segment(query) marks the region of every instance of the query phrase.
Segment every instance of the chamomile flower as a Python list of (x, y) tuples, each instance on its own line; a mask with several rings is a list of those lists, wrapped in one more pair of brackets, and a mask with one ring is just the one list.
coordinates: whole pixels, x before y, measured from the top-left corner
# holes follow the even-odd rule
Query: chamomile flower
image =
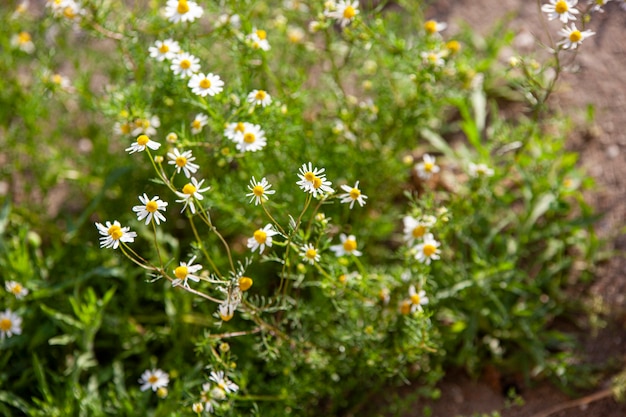
[(29, 291), (21, 284), (15, 281), (7, 281), (5, 284), (5, 289), (9, 292), (13, 294), (17, 299), (21, 299), (27, 295)]
[(158, 226), (162, 220), (164, 223), (166, 220), (165, 216), (159, 211), (166, 211), (168, 203), (160, 200), (158, 196), (154, 196), (151, 200), (145, 193), (143, 195), (138, 197), (142, 205), (137, 205), (132, 208), (133, 211), (137, 213), (138, 219), (139, 221), (143, 221), (144, 217), (146, 219), (145, 224), (148, 225), (153, 218)]
[(176, 75), (180, 75), (181, 78), (187, 78), (196, 73), (200, 70), (199, 58), (187, 52), (181, 52), (173, 58), (170, 68), (174, 73)]
[(146, 134), (142, 134), (137, 137), (135, 142), (131, 144), (132, 145), (124, 150), (132, 154), (136, 152), (140, 152), (145, 151), (146, 147), (156, 151), (161, 146), (158, 142), (152, 141)]
[(262, 254), (266, 247), (272, 247), (273, 237), (279, 233), (274, 230), (272, 224), (267, 224), (264, 228), (258, 229), (253, 233), (253, 237), (249, 238), (247, 242), (247, 246), (253, 253), (258, 247), (259, 251), (259, 254)]
[(176, 200), (176, 202), (184, 203), (183, 210), (182, 208), (181, 213), (189, 206), (192, 214), (195, 214), (195, 209), (194, 200), (203, 200), (203, 197), (201, 193), (208, 191), (210, 188), (210, 186), (201, 189), (204, 179), (203, 179), (198, 182), (193, 176), (190, 183), (188, 183), (183, 187), (181, 192), (177, 191), (176, 190), (176, 194), (182, 199)]
[(149, 53), (151, 58), (154, 58), (158, 61), (171, 60), (181, 51), (179, 43), (171, 39), (161, 40), (156, 41), (154, 46), (149, 47)]
[(418, 163), (415, 168), (419, 177), (425, 180), (429, 179), (432, 175), (439, 172), (440, 168), (436, 164), (436, 158), (429, 155), (430, 154), (425, 154), (422, 162)]
[(415, 286), (411, 285), (409, 288), (409, 297), (411, 304), (410, 311), (412, 312), (419, 311), (423, 311), (422, 306), (428, 304), (429, 300), (424, 290), (416, 291)]
[(212, 381), (222, 390), (226, 393), (234, 393), (239, 390), (239, 386), (228, 379), (225, 375), (223, 371), (216, 372), (212, 371), (209, 378)]
[(311, 193), (315, 197), (316, 197), (325, 193), (332, 193), (335, 191), (330, 187), (332, 183), (327, 179), (324, 173), (325, 169), (318, 169), (316, 166), (314, 169), (310, 161), (307, 166), (306, 162), (300, 169), (298, 176), (301, 179), (297, 183), (303, 191)]
[(429, 233), (424, 236), (423, 242), (414, 247), (414, 255), (415, 259), (427, 265), (431, 264), (431, 260), (436, 260), (440, 259), (440, 248), (439, 250), (440, 243), (434, 239), (433, 235)]
[(33, 53), (35, 49), (35, 46), (32, 40), (30, 33), (24, 31), (19, 33), (12, 36), (11, 39), (11, 45), (16, 48), (20, 50), (29, 54)]
[(116, 220), (112, 223), (107, 220), (106, 225), (96, 222), (95, 224), (99, 232), (104, 237), (100, 237), (100, 248), (110, 248), (117, 249), (120, 243), (127, 243), (134, 242), (134, 238), (137, 237), (136, 232), (131, 232), (129, 227), (122, 227), (120, 223)]
[(300, 249), (300, 255), (304, 261), (308, 262), (312, 265), (320, 261), (320, 255), (317, 249), (311, 244), (304, 244)]
[(573, 22), (570, 27), (566, 26), (559, 31), (559, 34), (565, 38), (558, 43), (558, 45), (563, 45), (563, 49), (575, 49), (587, 38), (594, 35), (596, 33), (589, 30), (579, 31), (576, 26)]
[(268, 195), (274, 194), (277, 191), (273, 190), (269, 190), (272, 186), (264, 176), (258, 183), (253, 175), (248, 188), (251, 192), (245, 195), (250, 198), (250, 204), (254, 201), (255, 205), (262, 204), (263, 202), (268, 200)]
[(144, 118), (139, 118), (135, 119), (133, 129), (131, 133), (134, 137), (142, 134), (150, 136), (154, 136), (157, 132), (156, 128), (160, 127), (160, 119), (155, 115), (149, 115)]
[(229, 300), (226, 300), (218, 306), (218, 315), (222, 321), (230, 321), (234, 316), (238, 303), (234, 303)]
[(70, 89), (71, 85), (70, 79), (67, 77), (57, 73), (55, 73), (50, 76), (48, 80), (54, 85), (59, 87), (62, 89), (66, 90)]
[(475, 178), (480, 177), (490, 177), (494, 175), (494, 170), (486, 165), (487, 164), (481, 163), (477, 164), (470, 162), (468, 166), (468, 171), (470, 176)]
[(578, 4), (578, 0), (549, 0), (549, 4), (542, 5), (541, 10), (547, 14), (549, 20), (559, 19), (561, 22), (566, 23), (570, 20), (576, 20), (576, 14), (579, 14), (579, 11), (574, 7)]
[(421, 52), (420, 56), (421, 56), (424, 64), (429, 66), (436, 67), (441, 67), (445, 65), (444, 57), (445, 53), (441, 51), (436, 51), (433, 50)]
[(0, 313), (0, 340), (10, 337), (21, 334), (22, 332), (21, 324), (23, 319), (9, 309), (4, 310), (6, 311)]
[(324, 14), (329, 17), (337, 20), (342, 28), (345, 27), (352, 22), (359, 13), (359, 2), (356, 0), (341, 0), (336, 4), (334, 6), (334, 10), (326, 9)]
[(604, 12), (603, 7), (611, 0), (589, 0), (588, 3), (593, 5), (592, 9), (591, 7), (591, 12)]
[(238, 136), (235, 140), (236, 144), (236, 148), (241, 152), (248, 152), (246, 151), (254, 152), (260, 150), (264, 148), (267, 142), (265, 136), (265, 132), (261, 129), (259, 125), (255, 125), (248, 123), (245, 124), (245, 129), (242, 135)]
[(198, 403), (193, 403), (191, 408), (194, 413), (198, 414), (202, 413), (204, 409), (204, 405), (200, 402), (196, 402)]
[(267, 31), (260, 29), (254, 29), (253, 32), (247, 35), (246, 39), (251, 48), (255, 49), (259, 49), (265, 51), (267, 51), (271, 49), (270, 45), (267, 39)]
[(366, 203), (365, 201), (368, 197), (362, 194), (361, 190), (359, 188), (359, 181), (357, 181), (353, 187), (346, 185), (341, 185), (341, 189), (345, 191), (345, 194), (340, 194), (339, 196), (341, 203), (350, 203), (350, 209), (354, 208), (353, 207), (355, 202), (358, 202), (361, 207)]
[(357, 250), (357, 243), (356, 239), (354, 235), (350, 235), (348, 236), (342, 233), (340, 236), (341, 244), (331, 246), (330, 249), (334, 252), (337, 257), (348, 255), (361, 256), (363, 253)]
[(167, 156), (169, 160), (168, 164), (176, 166), (176, 173), (180, 173), (182, 169), (185, 176), (189, 178), (199, 169), (199, 165), (192, 162), (196, 159), (192, 154), (192, 150), (188, 150), (181, 153), (177, 148), (174, 148), (173, 151), (168, 153)]
[(173, 23), (184, 22), (192, 22), (203, 15), (203, 9), (195, 2), (187, 0), (168, 0), (165, 9), (164, 14), (167, 19)]
[(411, 216), (405, 216), (403, 219), (404, 230), (403, 228), (405, 242), (406, 240), (409, 245), (412, 245), (415, 240), (423, 238), (427, 233), (430, 228), (434, 223), (429, 222), (421, 218), (417, 219)]
[(225, 137), (232, 141), (236, 142), (240, 140), (246, 129), (246, 125), (249, 123), (239, 122), (228, 123), (224, 132)]
[(193, 93), (202, 97), (208, 96), (213, 96), (223, 91), (224, 82), (220, 79), (219, 75), (217, 75), (210, 73), (206, 74), (200, 73), (198, 74), (193, 74), (190, 79), (188, 83), (188, 87), (191, 88)]
[(204, 126), (208, 125), (208, 116), (204, 114), (197, 114), (194, 119), (191, 123), (191, 130), (192, 134), (197, 134), (201, 132)]
[(194, 274), (202, 269), (202, 265), (197, 264), (193, 264), (197, 256), (193, 256), (188, 263), (186, 262), (180, 262), (178, 267), (173, 270), (174, 276), (177, 278), (172, 281), (172, 286), (177, 286), (182, 284), (184, 287), (189, 288), (188, 279), (190, 279), (195, 282), (199, 282), (201, 278)]
[(145, 370), (138, 381), (141, 385), (139, 390), (144, 391), (151, 389), (155, 392), (160, 388), (166, 388), (169, 383), (169, 375), (165, 372), (160, 369), (154, 369), (150, 370)]
[(262, 90), (257, 90), (255, 89), (248, 94), (247, 99), (248, 102), (257, 106), (261, 105), (261, 106), (265, 107), (271, 104), (272, 100), (270, 95), (266, 91)]
[(130, 135), (132, 131), (133, 127), (131, 123), (127, 121), (122, 121), (124, 122), (116, 122), (113, 126), (113, 132), (117, 135)]
[(438, 22), (434, 20), (429, 20), (424, 23), (423, 27), (427, 34), (432, 35), (433, 35), (442, 31), (446, 29), (447, 28), (447, 24), (443, 22)]

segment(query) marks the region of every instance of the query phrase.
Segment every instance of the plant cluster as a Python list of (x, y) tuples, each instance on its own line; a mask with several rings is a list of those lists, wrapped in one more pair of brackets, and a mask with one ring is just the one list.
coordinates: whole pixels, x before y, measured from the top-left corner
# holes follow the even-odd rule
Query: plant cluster
[[(130, 4), (114, 0), (48, 0), (43, 11), (23, 2), (3, 15), (2, 23), (12, 34), (3, 41), (1, 103), (15, 103), (12, 111), (2, 109), (3, 155), (17, 163), (2, 173), (38, 179), (5, 205), (0, 220), (0, 261), (6, 293), (1, 296), (0, 347), (4, 352), (0, 374), (0, 410), (11, 416), (16, 409), (30, 415), (299, 415), (355, 413), (385, 386), (414, 382), (423, 396), (437, 397), (434, 385), (448, 365), (479, 372), (489, 361), (507, 372), (567, 379), (572, 361), (572, 339), (550, 325), (572, 307), (563, 289), (574, 279), (589, 277), (598, 243), (591, 227), (594, 218), (581, 193), (591, 180), (576, 168), (577, 155), (563, 149), (567, 122), (546, 112), (544, 106), (565, 66), (562, 57), (594, 33), (571, 23), (553, 47), (553, 60), (543, 66), (525, 57), (502, 62), (498, 52), (513, 39), (510, 32), (480, 40), (469, 29), (449, 37), (447, 23), (424, 19), (422, 8), (407, 2), (221, 0), (217, 3), (176, 0)], [(37, 194), (47, 201), (63, 178), (80, 197), (74, 213), (39, 213), (21, 202)], [(566, 22), (602, 10), (599, 2), (579, 12), (574, 1), (552, 1), (541, 7), (548, 18)], [(513, 119), (496, 99), (511, 97), (525, 110)], [(6, 186), (18, 189), (18, 179)]]

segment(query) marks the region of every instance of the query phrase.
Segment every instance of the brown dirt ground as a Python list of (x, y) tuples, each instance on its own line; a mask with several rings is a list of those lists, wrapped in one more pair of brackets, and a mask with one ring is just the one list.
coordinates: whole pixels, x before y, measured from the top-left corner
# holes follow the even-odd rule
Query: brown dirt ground
[[(626, 62), (626, 11), (620, 9), (616, 2), (610, 2), (604, 14), (595, 14), (589, 27), (598, 34), (586, 40), (576, 58), (574, 71), (564, 74), (557, 93), (551, 97), (549, 106), (570, 116), (574, 127), (573, 132), (568, 139), (570, 149), (581, 153), (580, 163), (597, 182), (589, 201), (604, 216), (597, 224), (596, 229), (599, 237), (610, 240), (607, 247), (612, 253), (610, 259), (598, 267), (595, 281), (586, 292), (587, 296), (602, 300), (607, 312), (607, 326), (595, 336), (581, 337), (586, 363), (593, 365), (605, 365), (609, 359), (622, 364), (626, 358), (626, 238), (624, 232), (626, 213)], [(472, 379), (459, 371), (446, 376), (439, 386), (443, 398), (431, 404), (433, 417), (471, 416), (498, 411), (505, 417), (626, 417), (626, 405), (617, 403), (608, 394), (599, 399), (592, 396), (609, 387), (609, 378), (599, 383), (596, 389), (573, 399), (547, 382), (530, 387), (519, 387), (525, 405), (508, 407), (500, 389), (495, 389), (486, 378)], [(447, 36), (454, 33), (464, 21), (480, 33), (488, 33), (497, 21), (512, 13), (514, 17), (509, 26), (517, 35), (513, 48), (523, 54), (538, 50), (536, 39), (545, 39), (546, 34), (536, 2), (512, 0), (437, 0), (427, 13), (427, 17), (448, 23)], [(591, 126), (584, 120), (588, 104), (594, 105), (596, 112), (595, 123)], [(421, 417), (424, 403), (417, 403), (403, 417)], [(555, 37), (560, 26), (558, 22), (548, 22), (549, 29)], [(547, 413), (565, 405), (571, 406), (561, 411)]]

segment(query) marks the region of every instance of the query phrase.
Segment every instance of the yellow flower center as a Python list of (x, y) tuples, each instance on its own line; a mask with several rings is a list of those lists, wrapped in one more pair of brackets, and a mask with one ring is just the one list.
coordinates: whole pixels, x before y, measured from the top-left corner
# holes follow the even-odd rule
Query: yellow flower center
[(410, 313), (411, 307), (411, 302), (407, 300), (403, 301), (400, 307), (400, 313), (403, 315), (407, 315)]
[(160, 51), (163, 55), (164, 54), (168, 52), (169, 52), (170, 48), (164, 42), (159, 48), (159, 53)]
[(255, 185), (252, 190), (252, 192), (255, 196), (260, 197), (264, 194), (264, 188), (260, 185)]
[(158, 380), (158, 377), (156, 375), (152, 375), (148, 378), (148, 382), (151, 384), (155, 384)]
[(243, 138), (244, 142), (248, 143), (249, 144), (254, 143), (256, 139), (254, 134), (249, 132), (247, 133), (245, 133)]
[(422, 225), (417, 225), (412, 231), (412, 235), (414, 238), (418, 238), (422, 237), (425, 233), (426, 231), (426, 227)]
[(131, 127), (128, 123), (124, 123), (120, 125), (120, 131), (124, 134), (129, 134), (131, 131)]
[(111, 225), (108, 230), (108, 234), (115, 240), (119, 240), (122, 237), (123, 233), (120, 226), (116, 225)]
[(423, 252), (425, 256), (429, 257), (435, 254), (437, 249), (435, 245), (428, 243), (423, 245)]
[(239, 132), (243, 133), (245, 131), (245, 127), (244, 123), (240, 122), (238, 122), (234, 130), (236, 131), (234, 132)]
[(188, 12), (189, 12), (190, 8), (188, 4), (187, 0), (179, 0), (177, 8), (177, 12), (180, 14), (184, 14)]
[(150, 200), (146, 205), (146, 210), (151, 213), (153, 213), (157, 211), (158, 207), (158, 205), (156, 201)]
[(266, 98), (267, 94), (264, 90), (258, 90), (255, 96), (256, 99), (260, 101), (262, 101)]
[(267, 34), (265, 30), (258, 29), (260, 30), (256, 30), (256, 34), (259, 39), (263, 40), (267, 38)]
[(437, 31), (437, 22), (433, 20), (430, 20), (424, 23), (424, 28), (427, 33), (432, 34), (436, 33)]
[(61, 75), (57, 74), (54, 74), (52, 77), (52, 82), (59, 85), (62, 83), (62, 79)]
[(136, 119), (134, 122), (135, 126), (139, 128), (143, 127), (143, 120), (141, 119)]
[(197, 188), (191, 183), (189, 183), (185, 185), (182, 190), (183, 193), (189, 195), (193, 195), (197, 190)]
[(243, 276), (239, 280), (239, 287), (241, 291), (246, 291), (253, 285), (253, 281), (251, 278)]
[(424, 162), (424, 171), (428, 172), (432, 172), (432, 171), (434, 167), (434, 163), (430, 162)]
[(582, 38), (582, 33), (578, 30), (573, 30), (569, 35), (569, 40), (573, 43), (579, 42)]
[(265, 231), (258, 229), (260, 230), (255, 231), (253, 235), (254, 239), (260, 244), (264, 244), (266, 242), (267, 238), (267, 234)]
[(191, 125), (193, 129), (200, 129), (202, 126), (200, 121), (198, 120), (194, 120)]
[(569, 7), (566, 1), (564, 0), (560, 0), (558, 1), (557, 1), (554, 7), (556, 12), (560, 14), (562, 14), (568, 11), (569, 9)]
[(317, 251), (315, 249), (311, 248), (309, 248), (305, 253), (305, 257), (309, 259), (314, 260), (315, 259), (317, 255)]
[(16, 283), (11, 290), (11, 292), (15, 295), (17, 295), (22, 292), (23, 287), (20, 284)]
[(452, 40), (446, 43), (446, 47), (450, 52), (455, 53), (459, 52), (461, 48), (461, 44), (457, 41), (456, 40)]
[[(427, 57), (430, 62), (434, 64), (435, 63), (439, 60), (439, 56), (435, 53), (432, 53), (432, 52), (428, 54), (428, 57)], [(430, 164), (431, 166), (433, 165), (431, 164)]]
[(411, 302), (411, 303), (415, 305), (419, 305), (420, 301), (420, 296), (418, 294), (414, 294), (410, 296)]
[(232, 314), (224, 314), (220, 313), (220, 318), (224, 321), (228, 321), (232, 319), (234, 315)]
[(347, 278), (346, 274), (341, 274), (338, 278), (339, 282), (341, 283), (345, 283), (347, 279)]
[(343, 16), (346, 19), (352, 19), (356, 15), (356, 11), (355, 8), (350, 5), (344, 9)]
[(146, 129), (150, 127), (150, 120), (146, 119), (143, 119), (141, 124), (142, 128)]
[(187, 158), (183, 156), (178, 156), (175, 161), (175, 162), (177, 166), (182, 168), (183, 167), (187, 164)]
[(315, 177), (313, 180), (313, 187), (316, 189), (320, 188), (322, 185), (322, 179), (318, 177)]
[(307, 172), (303, 175), (304, 179), (310, 182), (314, 182), (313, 181), (316, 177), (313, 172), (309, 172), (311, 171)]
[(137, 144), (141, 146), (146, 146), (150, 139), (149, 138), (147, 135), (140, 135), (137, 139)]
[(361, 194), (360, 190), (356, 188), (352, 188), (352, 189), (349, 193), (350, 198), (354, 199), (352, 200), (357, 200), (361, 195)]
[(191, 63), (188, 59), (184, 59), (180, 61), (180, 67), (185, 70), (189, 69), (191, 67)]
[(205, 78), (200, 81), (199, 86), (204, 89), (207, 89), (211, 87), (211, 81), (207, 78)]
[(63, 12), (64, 16), (69, 19), (72, 19), (76, 17), (76, 15), (73, 8), (69, 6), (65, 8)]
[(174, 273), (176, 277), (176, 278), (181, 279), (181, 280), (186, 278), (188, 274), (188, 270), (187, 266), (182, 266), (182, 265), (175, 268)]
[(348, 239), (343, 243), (343, 247), (346, 252), (353, 252), (357, 247), (357, 242), (353, 239)]
[(12, 321), (8, 318), (4, 318), (0, 320), (0, 330), (6, 332), (8, 332), (12, 327)]
[(23, 44), (27, 43), (31, 41), (31, 35), (27, 32), (20, 32), (18, 35), (18, 40), (19, 44)]

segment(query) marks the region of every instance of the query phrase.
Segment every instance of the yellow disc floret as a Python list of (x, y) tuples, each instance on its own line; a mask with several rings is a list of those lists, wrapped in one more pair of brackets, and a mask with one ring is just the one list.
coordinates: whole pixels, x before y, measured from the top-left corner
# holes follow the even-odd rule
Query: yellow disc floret
[(137, 139), (137, 144), (141, 146), (146, 146), (150, 140), (148, 136), (146, 135), (140, 135)]
[(558, 1), (557, 1), (554, 7), (556, 12), (560, 14), (562, 14), (568, 11), (569, 9), (569, 7), (566, 1), (564, 0), (560, 0)]
[(414, 238), (418, 238), (422, 237), (425, 233), (426, 231), (426, 227), (422, 225), (417, 225), (412, 231), (412, 235)]
[(348, 239), (343, 243), (343, 247), (346, 252), (353, 252), (357, 247), (357, 242), (353, 239)]
[(427, 33), (432, 34), (436, 33), (437, 31), (437, 22), (433, 20), (430, 20), (424, 23), (424, 28)]
[(6, 332), (10, 331), (12, 327), (12, 323), (11, 319), (7, 318), (2, 318), (0, 321), (0, 331)]
[(188, 183), (183, 187), (182, 192), (185, 194), (189, 195), (193, 195), (197, 190), (197, 189), (192, 183)]
[(110, 226), (107, 232), (112, 239), (117, 240), (118, 240), (122, 237), (123, 233), (120, 226), (113, 224), (115, 225)]
[(582, 33), (578, 30), (573, 30), (569, 35), (569, 39), (572, 43), (576, 43), (580, 41), (582, 38)]
[(252, 190), (252, 193), (257, 197), (261, 197), (264, 193), (265, 192), (264, 188), (260, 185), (255, 185)]
[(356, 14), (356, 10), (350, 5), (344, 9), (343, 16), (346, 19), (350, 19), (354, 18)]
[(190, 8), (188, 4), (187, 0), (179, 0), (177, 8), (177, 12), (180, 14), (184, 14), (188, 12), (189, 12)]
[(253, 281), (252, 279), (248, 277), (243, 276), (239, 279), (238, 283), (239, 285), (239, 289), (242, 291), (246, 291), (253, 285)]
[(428, 243), (425, 243), (423, 247), (423, 254), (429, 257), (435, 254), (437, 250), (436, 246), (432, 244)]
[(267, 95), (267, 93), (263, 90), (258, 90), (255, 96), (256, 99), (261, 101), (265, 99)]
[(158, 205), (156, 201), (150, 200), (146, 205), (146, 210), (151, 213), (153, 213), (157, 211), (158, 207)]
[(188, 274), (188, 270), (187, 266), (181, 265), (182, 266), (178, 266), (174, 271), (176, 278), (181, 279), (181, 280), (186, 278)]
[(350, 192), (349, 193), (350, 198), (354, 199), (352, 200), (357, 200), (361, 195), (361, 193), (359, 189), (357, 188), (352, 188)]
[(191, 67), (191, 63), (189, 60), (185, 59), (184, 59), (180, 61), (180, 67), (185, 70), (189, 69)]
[(267, 238), (267, 233), (264, 231), (260, 229), (256, 231), (255, 231), (253, 235), (254, 239), (260, 244), (264, 244), (266, 242)]
[(313, 260), (315, 259), (317, 255), (317, 251), (313, 248), (309, 248), (305, 253), (306, 258)]
[(249, 132), (247, 133), (245, 133), (243, 138), (244, 142), (248, 143), (249, 144), (254, 143), (256, 139), (254, 134)]
[(256, 35), (257, 35), (259, 39), (263, 40), (267, 38), (267, 34), (265, 30), (259, 29), (260, 30), (256, 30)]
[(175, 162), (178, 167), (184, 167), (187, 163), (187, 158), (181, 155), (182, 156), (177, 156)]
[(199, 86), (204, 89), (209, 89), (211, 86), (211, 81), (207, 78), (205, 78), (200, 81)]

